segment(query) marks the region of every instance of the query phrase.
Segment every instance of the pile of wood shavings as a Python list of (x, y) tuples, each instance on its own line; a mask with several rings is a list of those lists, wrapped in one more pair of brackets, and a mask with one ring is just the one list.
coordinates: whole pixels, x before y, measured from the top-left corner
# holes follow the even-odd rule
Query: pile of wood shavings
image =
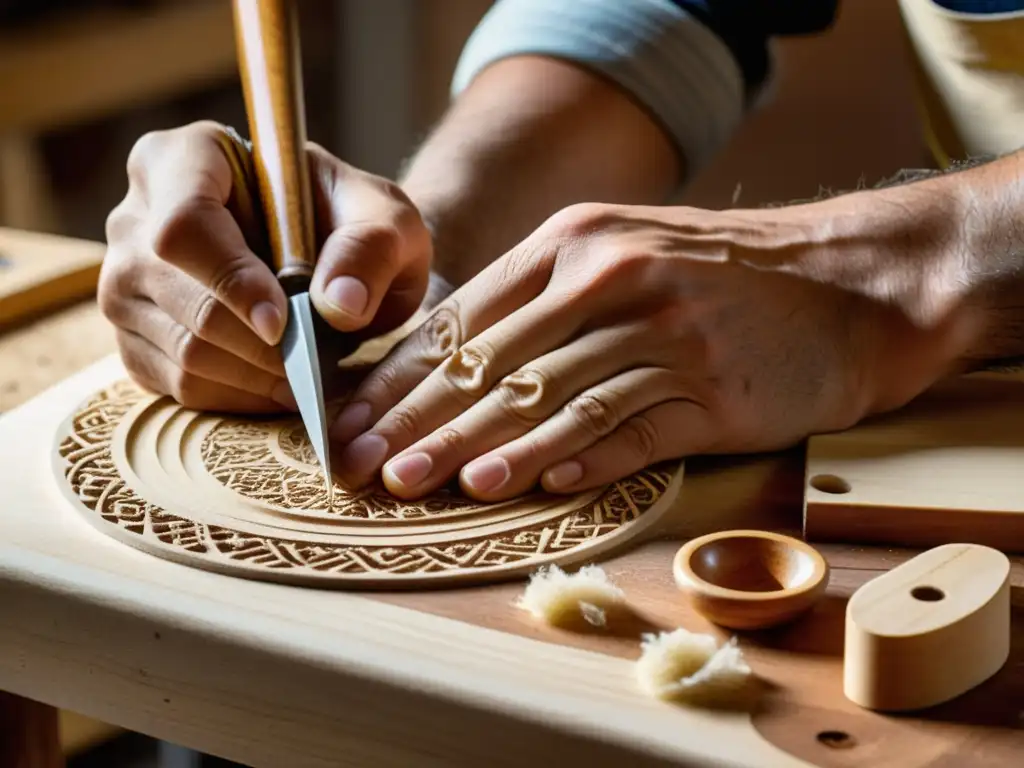
[[(753, 674), (734, 638), (720, 646), (713, 635), (696, 633), (680, 628), (669, 632), (643, 635), (641, 645), (642, 653), (636, 664), (636, 673), (640, 686), (647, 694), (657, 698), (713, 705), (734, 703), (741, 699)], [(604, 570), (595, 565), (584, 566), (573, 574), (552, 565), (540, 569), (532, 577), (517, 605), (539, 619), (556, 626), (581, 616), (590, 624), (601, 627), (607, 625), (607, 610), (625, 604), (625, 592), (612, 582)]]

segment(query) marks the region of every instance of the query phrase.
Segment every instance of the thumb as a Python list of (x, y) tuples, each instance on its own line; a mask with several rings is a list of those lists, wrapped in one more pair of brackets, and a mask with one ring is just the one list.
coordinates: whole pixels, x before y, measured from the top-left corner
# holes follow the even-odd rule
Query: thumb
[(318, 224), (329, 233), (321, 249), (310, 289), (311, 300), (318, 311), (331, 326), (340, 331), (359, 332), (360, 336), (378, 335), (399, 326), (414, 314), (426, 295), (432, 257), (431, 237), (417, 209), (397, 185), (385, 179), (368, 174), (346, 165), (315, 145), (310, 146), (314, 178), (319, 178), (327, 188), (327, 205)]

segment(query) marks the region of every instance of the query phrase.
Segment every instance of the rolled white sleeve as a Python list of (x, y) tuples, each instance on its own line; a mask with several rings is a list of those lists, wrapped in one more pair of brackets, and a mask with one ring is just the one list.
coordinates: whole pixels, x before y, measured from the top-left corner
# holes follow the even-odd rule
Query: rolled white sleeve
[(669, 0), (497, 0), (471, 35), (460, 56), (452, 82), (452, 95), (457, 97), (484, 68), (501, 59), (517, 55), (543, 55), (570, 61), (594, 70), (626, 90), (658, 120), (686, 160), (687, 179), (707, 164), (730, 138), (745, 114), (744, 82), (741, 70), (726, 44), (696, 19)]

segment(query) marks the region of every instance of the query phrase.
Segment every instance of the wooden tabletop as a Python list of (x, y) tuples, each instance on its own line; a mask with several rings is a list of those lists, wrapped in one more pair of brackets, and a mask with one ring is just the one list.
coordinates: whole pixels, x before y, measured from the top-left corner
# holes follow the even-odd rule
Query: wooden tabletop
[[(516, 765), (561, 762), (571, 753), (580, 765), (890, 766), (1018, 765), (1024, 741), (1024, 560), (1013, 558), (1014, 635), (1010, 661), (995, 678), (947, 705), (914, 716), (888, 717), (858, 709), (841, 695), (844, 602), (859, 585), (915, 554), (908, 550), (831, 545), (819, 547), (833, 568), (828, 597), (812, 614), (783, 629), (741, 635), (741, 645), (765, 689), (756, 713), (695, 710), (645, 699), (632, 677), (640, 632), (679, 626), (726, 636), (689, 610), (671, 581), (671, 559), (681, 540), (654, 541), (605, 564), (638, 613), (635, 624), (604, 633), (575, 633), (543, 627), (512, 605), (522, 584), (410, 594), (330, 592), (248, 581), (184, 567), (122, 546), (88, 526), (55, 490), (48, 456), (56, 427), (74, 406), (104, 384), (125, 374), (112, 352), (113, 336), (90, 302), (0, 338), (0, 391), (6, 413), (0, 421), (0, 607), (0, 689), (254, 766)], [(803, 478), (801, 450), (766, 458), (689, 461), (678, 506), (684, 537), (723, 528), (754, 527), (799, 532)], [(32, 396), (72, 374), (61, 386)]]

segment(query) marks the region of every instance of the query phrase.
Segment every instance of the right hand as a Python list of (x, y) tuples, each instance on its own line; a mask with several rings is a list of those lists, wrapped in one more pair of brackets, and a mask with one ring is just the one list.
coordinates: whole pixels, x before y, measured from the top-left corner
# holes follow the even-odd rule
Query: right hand
[[(234, 177), (222, 143), (225, 135), (220, 125), (206, 121), (145, 135), (132, 147), (127, 166), (129, 186), (126, 196), (110, 214), (106, 224), (107, 250), (100, 276), (98, 298), (103, 314), (115, 325), (121, 357), (131, 377), (142, 386), (198, 410), (261, 413), (295, 410), (294, 398), (287, 383), (278, 344), (285, 325), (287, 299), (271, 268), (253, 253), (244, 233), (254, 232), (255, 221), (239, 221), (231, 209)], [(333, 328), (359, 340), (388, 332), (412, 316), (425, 297), (432, 255), (431, 237), (414, 205), (394, 183), (350, 167), (311, 142), (307, 147), (320, 252), (311, 288), (313, 305)]]

